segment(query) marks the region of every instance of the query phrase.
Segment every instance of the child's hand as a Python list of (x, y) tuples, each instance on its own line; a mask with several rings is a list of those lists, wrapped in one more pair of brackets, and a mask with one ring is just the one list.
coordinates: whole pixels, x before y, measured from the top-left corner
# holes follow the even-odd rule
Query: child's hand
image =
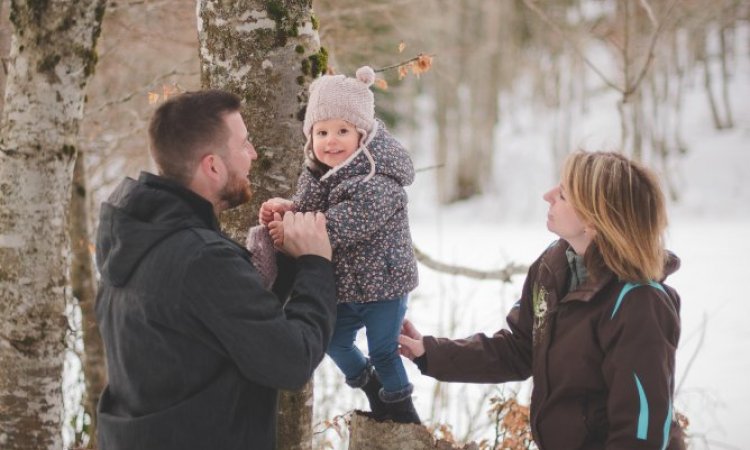
[(277, 212), (273, 214), (273, 221), (271, 221), (267, 224), (270, 235), (275, 247), (280, 250), (283, 246), (284, 240), (284, 228), (282, 218), (280, 214)]
[(271, 198), (262, 204), (259, 211), (259, 223), (267, 227), (274, 219), (274, 213), (278, 213), (283, 216), (285, 212), (293, 210), (293, 202), (290, 200), (282, 198)]
[(404, 356), (412, 360), (425, 354), (425, 350), (422, 336), (419, 332), (408, 319), (404, 319), (401, 330), (401, 334), (398, 339), (399, 344), (399, 353)]

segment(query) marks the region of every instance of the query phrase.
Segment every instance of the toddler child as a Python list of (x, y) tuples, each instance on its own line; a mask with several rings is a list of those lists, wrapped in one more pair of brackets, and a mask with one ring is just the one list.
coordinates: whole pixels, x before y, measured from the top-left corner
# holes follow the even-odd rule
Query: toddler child
[[(320, 211), (324, 213), (333, 250), (338, 304), (336, 328), (327, 352), (346, 377), (348, 386), (363, 389), (369, 401), (373, 418), (401, 423), (421, 423), (410, 396), (413, 391), (398, 352), (398, 338), (407, 306), (408, 293), (417, 286), (418, 276), (408, 222), (406, 186), (413, 182), (414, 172), (412, 161), (404, 148), (374, 116), (374, 97), (369, 87), (374, 82), (374, 71), (365, 65), (356, 72), (356, 79), (340, 75), (325, 75), (312, 82), (303, 128), (307, 140), (304, 149), (306, 165), (299, 179), (296, 193), (291, 200), (275, 198), (263, 203), (259, 213), (260, 222), (268, 227), (271, 236), (277, 246), (284, 242), (281, 215), (286, 212)], [(355, 345), (356, 333), (365, 327), (369, 353), (369, 359)]]

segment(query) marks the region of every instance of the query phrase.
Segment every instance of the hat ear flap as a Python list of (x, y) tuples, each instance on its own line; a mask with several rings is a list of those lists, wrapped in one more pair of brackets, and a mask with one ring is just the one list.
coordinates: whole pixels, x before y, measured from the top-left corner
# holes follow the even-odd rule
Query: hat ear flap
[(366, 147), (374, 138), (378, 131), (379, 125), (377, 120), (373, 120), (372, 123), (371, 129), (368, 133), (364, 128), (356, 127), (357, 131), (359, 132), (361, 136), (359, 144), (360, 147)]
[(314, 153), (312, 147), (312, 136), (310, 133), (310, 135), (306, 137), (306, 141), (303, 148), (303, 152), (306, 158), (314, 158)]

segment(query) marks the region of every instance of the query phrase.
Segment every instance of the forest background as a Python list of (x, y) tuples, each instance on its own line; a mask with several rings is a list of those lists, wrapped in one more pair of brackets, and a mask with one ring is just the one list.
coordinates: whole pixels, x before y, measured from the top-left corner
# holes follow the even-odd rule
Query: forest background
[[(487, 2), (464, 0), (317, 0), (313, 3), (321, 44), (326, 50), (328, 68), (350, 75), (363, 63), (378, 69), (397, 64), (421, 53), (432, 56), (431, 69), (416, 77), (411, 67), (380, 72), (389, 88), (376, 90), (377, 111), (410, 150), (419, 171), (416, 183), (409, 190), (414, 243), (427, 254), (420, 269), (421, 284), (412, 297), (409, 315), (425, 332), (459, 337), (475, 331), (492, 332), (504, 325), (504, 314), (518, 295), (523, 276), (479, 280), (463, 267), (489, 271), (529, 262), (554, 238), (544, 230), (542, 193), (555, 183), (561, 160), (571, 149), (620, 149), (658, 170), (669, 196), (672, 220), (669, 244), (683, 259), (684, 268), (672, 280), (683, 296), (683, 335), (678, 357), (677, 409), (689, 416), (692, 448), (746, 448), (750, 441), (746, 425), (750, 391), (743, 380), (750, 367), (745, 351), (750, 342), (750, 333), (742, 320), (750, 310), (738, 295), (749, 265), (740, 258), (750, 250), (750, 189), (746, 180), (750, 174), (750, 4), (737, 0), (578, 0), (550, 1), (510, 0)], [(98, 60), (86, 94), (87, 99), (77, 141), (88, 188), (83, 206), (86, 228), (95, 231), (99, 205), (124, 175), (136, 177), (140, 170), (153, 170), (146, 146), (146, 126), (153, 109), (169, 95), (202, 87), (195, 3), (183, 0), (108, 1), (97, 48)], [(422, 377), (409, 365), (410, 375), (417, 386), (417, 408), (429, 424), (458, 439), (492, 442), (495, 434), (490, 398), (514, 396), (527, 404), (529, 383), (501, 386), (442, 385)], [(85, 408), (83, 329), (89, 328), (73, 295), (68, 304), (69, 328), (65, 364), (65, 442), (69, 447), (85, 442), (89, 422)], [(327, 359), (315, 375), (315, 447), (345, 448), (346, 436), (340, 415), (365, 404), (357, 393), (342, 389), (342, 378)], [(0, 91), (5, 85), (10, 44), (10, 0), (0, 0)], [(458, 266), (441, 271), (433, 270), (435, 260)], [(101, 369), (86, 376), (102, 378), (102, 362), (89, 361)], [(90, 255), (90, 230), (82, 246)]]

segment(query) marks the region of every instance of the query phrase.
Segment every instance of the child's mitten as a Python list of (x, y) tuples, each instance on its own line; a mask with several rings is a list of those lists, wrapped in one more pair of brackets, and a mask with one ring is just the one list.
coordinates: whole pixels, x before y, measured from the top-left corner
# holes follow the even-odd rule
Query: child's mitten
[(273, 243), (267, 228), (261, 225), (249, 228), (246, 244), (247, 249), (250, 251), (252, 262), (261, 277), (263, 284), (266, 289), (270, 289), (274, 282), (277, 276), (276, 253)]

